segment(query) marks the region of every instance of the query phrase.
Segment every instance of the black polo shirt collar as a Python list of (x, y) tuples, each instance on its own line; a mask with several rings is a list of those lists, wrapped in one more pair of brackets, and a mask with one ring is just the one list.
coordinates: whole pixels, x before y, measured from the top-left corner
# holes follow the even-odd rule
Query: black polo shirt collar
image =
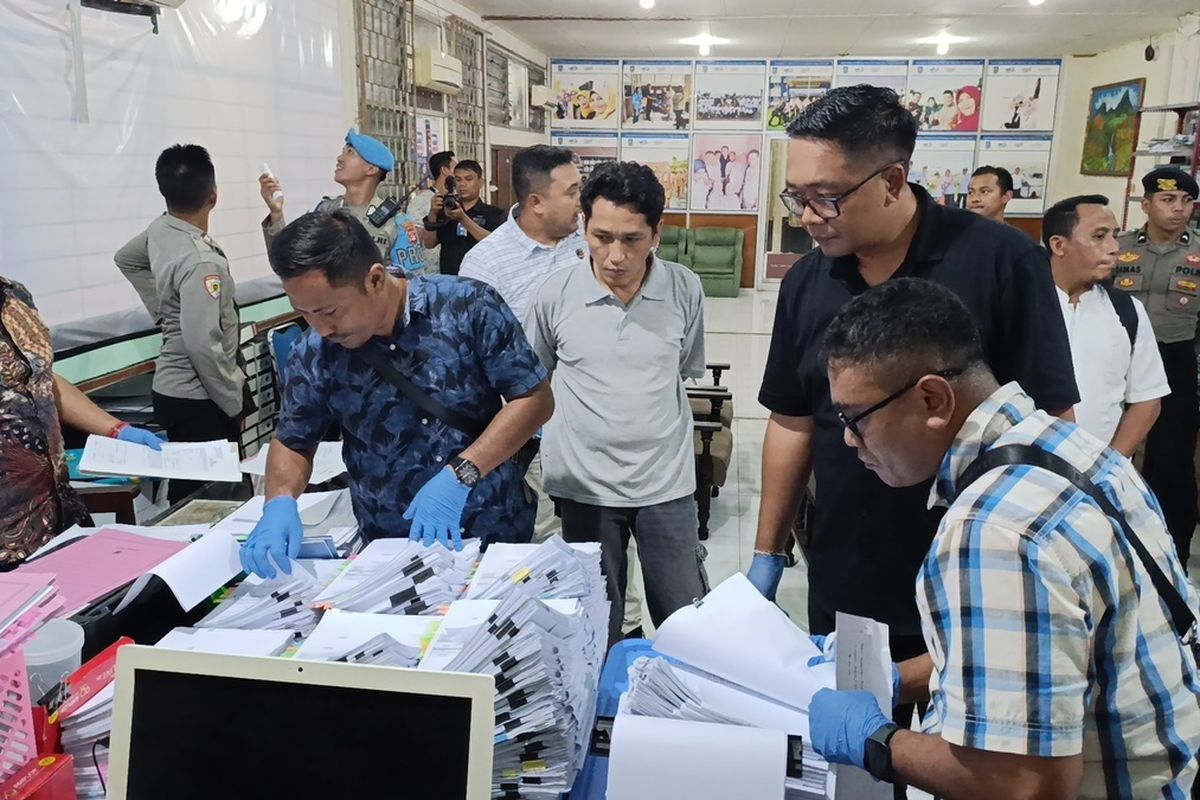
[[(910, 275), (917, 265), (940, 262), (945, 256), (945, 239), (935, 233), (942, 229), (941, 221), (945, 214), (944, 207), (936, 203), (925, 189), (917, 184), (908, 183), (917, 200), (918, 226), (904, 260), (892, 277), (898, 278)], [(856, 294), (869, 288), (858, 270), (859, 261), (856, 255), (850, 254), (830, 259), (830, 275), (851, 285)]]

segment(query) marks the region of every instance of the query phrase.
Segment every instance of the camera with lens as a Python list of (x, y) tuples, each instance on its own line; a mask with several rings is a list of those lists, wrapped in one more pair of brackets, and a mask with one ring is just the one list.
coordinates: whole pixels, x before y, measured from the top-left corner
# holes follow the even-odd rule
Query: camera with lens
[(445, 191), (443, 201), (444, 208), (453, 210), (461, 207), (461, 202), (456, 192), (454, 176), (447, 176), (444, 185)]

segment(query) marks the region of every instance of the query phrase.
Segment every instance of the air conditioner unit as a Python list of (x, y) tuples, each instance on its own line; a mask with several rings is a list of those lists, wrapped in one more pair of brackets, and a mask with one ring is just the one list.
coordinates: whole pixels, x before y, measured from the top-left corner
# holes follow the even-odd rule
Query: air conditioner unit
[(415, 83), (419, 87), (450, 95), (458, 94), (463, 87), (463, 73), (462, 62), (456, 58), (430, 48), (425, 48), (417, 51), (415, 58)]
[(530, 88), (530, 106), (534, 108), (543, 108), (554, 109), (557, 105), (552, 91), (550, 87), (543, 85), (532, 85)]

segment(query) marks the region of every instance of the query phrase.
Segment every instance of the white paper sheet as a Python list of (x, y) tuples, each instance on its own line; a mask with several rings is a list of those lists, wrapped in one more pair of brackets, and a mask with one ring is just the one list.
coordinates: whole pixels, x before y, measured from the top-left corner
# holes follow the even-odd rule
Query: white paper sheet
[(441, 619), (429, 617), (362, 613), (331, 609), (324, 614), (321, 620), (295, 654), (295, 658), (326, 661), (338, 658), (353, 648), (361, 646), (381, 634), (386, 634), (402, 644), (423, 648), (437, 631)]
[[(297, 497), (297, 506), (302, 524), (306, 526), (318, 525), (328, 517), (338, 499), (346, 490), (334, 490), (336, 491), (305, 493)], [(248, 534), (262, 517), (266, 500), (264, 495), (256, 495), (246, 502), (227, 517), (215, 524), (214, 528), (225, 530), (236, 536), (242, 535), (242, 529), (248, 526), (249, 530), (244, 531)]]
[(787, 737), (782, 731), (620, 714), (615, 718), (609, 767), (607, 797), (611, 800), (729, 800), (733, 798), (753, 798), (757, 800), (784, 800), (787, 763)]
[(290, 630), (255, 630), (196, 628), (175, 628), (154, 645), (158, 648), (214, 654), (244, 656), (277, 656), (289, 647), (294, 637)]
[(79, 466), (80, 472), (104, 475), (139, 476), (204, 481), (240, 482), (243, 476), (238, 468), (236, 443), (222, 440), (197, 443), (165, 443), (159, 452), (147, 446), (96, 435), (89, 435)]
[[(313, 459), (313, 466), (310, 484), (324, 483), (346, 472), (346, 467), (342, 455), (343, 441), (321, 442), (318, 446)], [(241, 462), (240, 468), (243, 473), (254, 475), (265, 475), (269, 447), (269, 443), (263, 445), (255, 455)]]
[[(868, 618), (837, 612), (835, 621), (837, 634), (836, 661), (837, 689), (842, 690), (865, 690), (873, 693), (881, 709), (892, 709), (891, 660), (887, 625)], [(874, 780), (869, 773), (855, 767), (834, 765), (836, 787), (835, 800), (887, 800), (893, 796), (892, 785)]]
[(685, 606), (670, 616), (659, 629), (653, 645), (656, 651), (797, 709), (807, 710), (813, 694), (821, 688), (833, 688), (835, 684), (834, 666), (828, 663), (809, 668), (808, 659), (821, 654), (805, 632), (797, 627), (775, 604), (766, 600), (741, 573), (732, 576), (710, 592), (699, 605)]
[(239, 555), (239, 544), (228, 532), (214, 530), (209, 532), (180, 552), (175, 554), (135, 581), (115, 611), (120, 612), (141, 593), (154, 575), (159, 576), (168, 586), (185, 612), (189, 611), (242, 571)]

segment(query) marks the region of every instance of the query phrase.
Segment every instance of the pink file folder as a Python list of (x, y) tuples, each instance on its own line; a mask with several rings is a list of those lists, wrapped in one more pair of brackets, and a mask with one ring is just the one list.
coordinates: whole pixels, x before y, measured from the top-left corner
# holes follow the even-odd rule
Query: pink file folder
[(9, 574), (37, 573), (54, 575), (57, 591), (64, 601), (64, 606), (53, 616), (66, 616), (78, 612), (97, 600), (146, 573), (187, 546), (187, 542), (173, 542), (144, 537), (112, 529), (102, 529), (91, 536), (78, 540), (18, 568)]

